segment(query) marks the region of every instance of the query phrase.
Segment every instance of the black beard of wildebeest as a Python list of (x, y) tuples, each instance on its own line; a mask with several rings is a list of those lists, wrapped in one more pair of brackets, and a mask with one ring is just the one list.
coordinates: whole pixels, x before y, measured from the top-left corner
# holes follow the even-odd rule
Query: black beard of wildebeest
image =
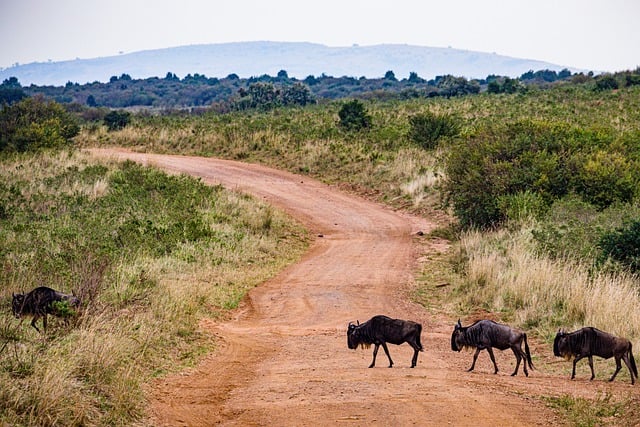
[(576, 363), (583, 358), (587, 356), (592, 375), (590, 381), (595, 378), (592, 355), (607, 359), (615, 357), (616, 365), (616, 369), (609, 381), (613, 381), (618, 373), (621, 369), (621, 359), (624, 361), (630, 373), (631, 379), (631, 383), (634, 384), (638, 374), (632, 350), (632, 345), (630, 341), (624, 338), (618, 337), (599, 330), (593, 327), (586, 327), (571, 333), (567, 333), (563, 330), (559, 330), (554, 341), (553, 351), (555, 356), (560, 357), (564, 357), (568, 360), (573, 358), (573, 367), (571, 379), (575, 379)]
[(393, 367), (393, 362), (390, 356), (386, 343), (399, 345), (405, 342), (409, 344), (414, 350), (414, 354), (412, 360), (411, 369), (416, 366), (419, 351), (424, 351), (420, 339), (422, 328), (421, 324), (411, 321), (396, 319), (392, 319), (383, 315), (378, 315), (361, 324), (358, 322), (357, 324), (349, 323), (347, 333), (347, 341), (349, 349), (356, 349), (359, 345), (364, 348), (374, 344), (373, 359), (368, 368), (374, 368), (377, 353), (380, 345), (382, 346), (389, 360), (389, 368)]
[(80, 305), (80, 300), (75, 296), (59, 292), (47, 287), (38, 287), (26, 294), (13, 294), (12, 305), (12, 311), (14, 316), (19, 319), (24, 316), (30, 315), (33, 316), (31, 324), (39, 333), (40, 331), (35, 322), (42, 317), (43, 321), (43, 326), (46, 333), (47, 325), (47, 314), (58, 315), (51, 304), (57, 301), (66, 301), (72, 306), (76, 307)]
[[(510, 347), (513, 352), (517, 361), (515, 369), (511, 376), (517, 375), (521, 360), (524, 360), (523, 369), (526, 376), (528, 376), (527, 364), (533, 371), (533, 366), (526, 336), (524, 332), (512, 328), (506, 325), (500, 324), (490, 320), (480, 320), (467, 327), (462, 327), (459, 319), (451, 336), (451, 347), (453, 351), (460, 351), (466, 347), (476, 348), (473, 358), (473, 362), (468, 372), (473, 371), (478, 355), (482, 349), (486, 349), (493, 363), (495, 369), (493, 374), (498, 374), (498, 369), (493, 352), (492, 348), (496, 348), (502, 351)], [(525, 345), (525, 351), (522, 350), (522, 344), (523, 340)]]

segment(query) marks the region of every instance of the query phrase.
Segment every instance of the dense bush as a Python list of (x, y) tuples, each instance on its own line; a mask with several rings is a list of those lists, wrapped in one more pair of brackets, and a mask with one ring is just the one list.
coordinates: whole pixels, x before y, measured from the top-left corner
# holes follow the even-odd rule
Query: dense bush
[(450, 115), (446, 114), (437, 114), (430, 111), (418, 114), (409, 117), (409, 122), (410, 128), (408, 134), (409, 139), (425, 149), (430, 149), (434, 148), (441, 137), (453, 136), (457, 134), (460, 128), (459, 121)]
[(105, 115), (103, 120), (109, 131), (113, 131), (120, 130), (127, 126), (130, 122), (131, 118), (131, 114), (126, 111), (112, 111)]
[(24, 99), (11, 105), (4, 105), (0, 111), (0, 152), (16, 152), (33, 151), (44, 148), (58, 148), (70, 144), (72, 138), (79, 133), (79, 127), (74, 117), (70, 114), (58, 103), (45, 100), (41, 97), (33, 97)]
[(454, 211), (464, 227), (476, 226), (489, 227), (498, 224), (506, 218), (506, 214), (499, 204), (499, 198), (529, 191), (541, 197), (547, 205), (572, 192), (580, 194), (584, 200), (601, 208), (605, 208), (615, 202), (632, 202), (638, 187), (640, 175), (637, 161), (631, 159), (624, 151), (607, 151), (603, 148), (615, 142), (611, 134), (601, 129), (596, 130), (574, 127), (559, 122), (522, 120), (504, 125), (494, 124), (479, 130), (469, 138), (455, 144), (449, 153), (446, 164), (447, 178), (445, 189), (446, 199), (453, 204)]
[(341, 127), (348, 130), (353, 130), (357, 131), (371, 126), (371, 119), (363, 103), (358, 100), (351, 100), (343, 104), (338, 113)]
[(609, 257), (625, 266), (633, 273), (640, 273), (640, 220), (635, 220), (625, 227), (619, 228), (602, 236), (598, 246), (601, 248), (603, 257)]

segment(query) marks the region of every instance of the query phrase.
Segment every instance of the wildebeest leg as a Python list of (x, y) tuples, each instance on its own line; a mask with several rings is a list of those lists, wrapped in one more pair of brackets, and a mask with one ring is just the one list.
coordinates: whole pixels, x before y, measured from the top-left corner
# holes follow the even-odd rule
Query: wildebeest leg
[(382, 342), (381, 344), (389, 360), (389, 367), (390, 369), (393, 365), (393, 362), (390, 356), (390, 354), (388, 350), (388, 348), (385, 342)]
[(415, 348), (414, 349), (414, 354), (412, 360), (411, 368), (413, 368), (415, 367), (417, 363), (418, 353), (419, 350)]
[(583, 358), (585, 356), (579, 355), (577, 355), (574, 359), (573, 363), (573, 367), (572, 372), (571, 379), (574, 379), (575, 377), (576, 366), (577, 362)]
[(471, 367), (466, 371), (470, 372), (473, 371), (475, 366), (478, 355), (480, 353), (481, 349), (477, 347), (473, 357), (473, 361)]
[[(614, 380), (618, 373), (621, 369), (621, 358), (617, 356), (615, 358), (616, 365), (616, 369), (612, 376), (609, 380), (610, 382)], [(629, 366), (626, 360), (624, 361), (628, 368)], [(633, 381), (633, 375), (631, 375), (632, 379)], [(631, 374), (631, 370), (629, 368), (630, 372)]]
[[(34, 315), (31, 322), (32, 327), (33, 327), (39, 332), (41, 332), (38, 327), (37, 328), (36, 321), (41, 317), (38, 315)], [(45, 331), (46, 329), (46, 323), (45, 325)], [(44, 324), (44, 319), (43, 322)]]
[(375, 344), (375, 346), (373, 352), (373, 359), (370, 365), (369, 364), (369, 368), (373, 368), (375, 366), (375, 362), (377, 354), (379, 348), (379, 344)]
[[(511, 348), (517, 361), (515, 369), (511, 376), (513, 376), (517, 375), (517, 374), (522, 357), (522, 351), (519, 347), (512, 346)], [(526, 360), (523, 366), (526, 377), (528, 375), (526, 367)]]
[(595, 377), (594, 369), (593, 364), (593, 358), (590, 354), (588, 357), (588, 360), (592, 375), (590, 379), (591, 380), (593, 380)]
[(498, 369), (493, 352), (491, 347), (487, 347), (487, 351), (489, 354), (490, 358), (493, 363), (494, 367), (494, 374), (496, 374), (498, 373)]

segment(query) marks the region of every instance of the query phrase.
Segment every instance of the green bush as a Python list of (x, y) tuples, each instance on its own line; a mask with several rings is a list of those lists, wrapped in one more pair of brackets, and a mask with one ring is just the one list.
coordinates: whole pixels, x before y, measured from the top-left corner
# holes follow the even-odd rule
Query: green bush
[(620, 153), (599, 150), (591, 155), (585, 157), (578, 169), (577, 173), (574, 178), (574, 186), (578, 194), (582, 195), (585, 200), (601, 208), (605, 208), (618, 201), (625, 202), (632, 202), (638, 185), (639, 169), (637, 164), (629, 160)]
[(602, 91), (618, 89), (619, 85), (615, 77), (611, 75), (604, 75), (596, 78), (596, 90)]
[(79, 127), (74, 117), (70, 114), (59, 104), (53, 101), (48, 101), (38, 97), (24, 99), (11, 105), (4, 105), (0, 111), (0, 151), (17, 152), (34, 151), (45, 148), (59, 148), (71, 143), (71, 139), (79, 133)]
[(602, 259), (610, 258), (618, 262), (629, 269), (633, 273), (640, 273), (640, 220), (635, 220), (625, 227), (619, 228), (614, 231), (605, 234), (600, 240), (598, 246), (602, 251)]
[(410, 128), (408, 134), (409, 139), (425, 149), (431, 149), (436, 147), (438, 141), (441, 137), (454, 136), (458, 134), (460, 128), (459, 121), (447, 114), (436, 114), (430, 111), (423, 113), (417, 114), (409, 117), (409, 122)]
[(548, 206), (569, 193), (577, 193), (587, 202), (603, 209), (617, 202), (628, 203), (634, 200), (640, 177), (640, 167), (633, 151), (622, 147), (615, 148), (617, 141), (608, 130), (573, 127), (560, 122), (521, 120), (514, 123), (492, 124), (475, 132), (468, 138), (455, 143), (447, 157), (445, 166), (447, 179), (443, 188), (447, 200), (453, 204), (454, 211), (463, 226), (490, 227), (503, 221), (507, 216), (505, 209), (499, 206), (499, 199), (525, 192), (536, 194)]
[(338, 113), (340, 120), (340, 126), (348, 130), (358, 131), (371, 126), (371, 119), (363, 103), (358, 100), (352, 100), (343, 104)]
[(126, 111), (111, 111), (105, 116), (103, 120), (109, 131), (113, 131), (120, 130), (127, 126), (130, 122), (131, 118), (131, 114)]

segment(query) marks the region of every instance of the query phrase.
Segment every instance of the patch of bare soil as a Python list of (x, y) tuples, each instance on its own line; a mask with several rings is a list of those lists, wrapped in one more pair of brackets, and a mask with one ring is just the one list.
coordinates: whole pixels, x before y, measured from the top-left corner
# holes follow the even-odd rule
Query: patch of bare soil
[[(449, 340), (456, 319), (433, 315), (406, 299), (420, 259), (428, 261), (427, 253), (447, 249), (417, 234), (418, 230), (426, 233), (435, 226), (429, 219), (410, 216), (342, 192), (311, 179), (251, 164), (206, 158), (136, 153), (123, 150), (93, 149), (95, 155), (131, 160), (156, 166), (170, 172), (195, 175), (207, 182), (250, 193), (284, 210), (304, 223), (317, 237), (305, 257), (268, 282), (252, 290), (231, 321), (220, 323), (205, 319), (200, 326), (220, 338), (220, 349), (207, 357), (197, 368), (161, 379), (151, 386), (149, 397), (149, 424), (168, 426), (206, 426), (210, 425), (269, 426), (366, 425), (542, 426), (563, 424), (539, 396), (575, 395), (592, 398), (606, 393), (631, 393), (631, 385), (621, 382), (606, 384), (602, 376), (590, 383), (586, 377), (570, 381), (565, 373), (548, 367), (555, 363), (548, 348), (530, 342), (538, 367), (527, 379), (522, 372), (511, 378), (516, 360), (510, 351), (495, 353), (500, 372), (495, 376), (486, 352), (481, 353), (474, 373), (465, 372), (471, 362), (472, 352), (452, 353)], [(364, 321), (377, 314), (417, 321), (423, 324), (422, 342), (425, 348), (415, 369), (409, 368), (413, 351), (407, 344), (389, 347), (395, 366), (390, 370), (384, 351), (379, 351), (376, 368), (368, 369), (373, 350), (348, 350), (345, 332), (350, 321)]]

